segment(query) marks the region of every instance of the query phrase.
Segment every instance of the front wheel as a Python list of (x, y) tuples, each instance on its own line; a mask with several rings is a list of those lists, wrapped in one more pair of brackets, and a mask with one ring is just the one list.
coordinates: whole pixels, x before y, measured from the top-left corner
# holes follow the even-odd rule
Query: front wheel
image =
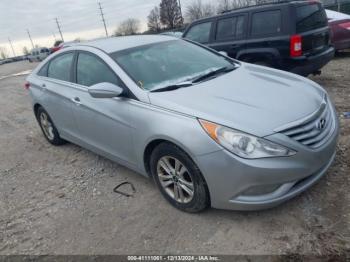
[(199, 169), (187, 154), (175, 145), (168, 143), (162, 143), (152, 152), (150, 164), (152, 175), (159, 189), (164, 197), (175, 207), (183, 211), (194, 213), (202, 211), (208, 207), (210, 203), (209, 194), (205, 181)]

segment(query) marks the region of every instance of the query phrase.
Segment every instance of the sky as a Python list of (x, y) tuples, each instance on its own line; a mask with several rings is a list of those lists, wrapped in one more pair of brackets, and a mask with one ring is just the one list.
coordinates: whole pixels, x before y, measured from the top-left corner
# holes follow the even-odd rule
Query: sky
[[(60, 35), (55, 20), (56, 16), (62, 28), (63, 36), (65, 41), (71, 41), (77, 38), (86, 39), (91, 39), (106, 36), (98, 7), (98, 0), (0, 0), (0, 47), (6, 48), (8, 55), (13, 55), (8, 39), (9, 37), (12, 42), (14, 49), (16, 55), (22, 55), (24, 45), (29, 49), (33, 48), (27, 33), (28, 28), (35, 45), (51, 47), (56, 39), (60, 39)], [(160, 0), (100, 0), (104, 12), (109, 34), (114, 32), (120, 22), (130, 17), (140, 19), (143, 31), (147, 29), (147, 17), (150, 11), (154, 6), (159, 5)], [(184, 9), (192, 0), (180, 0)]]

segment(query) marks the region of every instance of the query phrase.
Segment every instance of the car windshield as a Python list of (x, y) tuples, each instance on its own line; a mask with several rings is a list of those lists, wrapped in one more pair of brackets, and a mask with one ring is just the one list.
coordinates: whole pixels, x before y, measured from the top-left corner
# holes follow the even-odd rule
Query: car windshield
[(181, 40), (173, 40), (137, 47), (113, 53), (110, 55), (137, 84), (141, 88), (147, 90), (154, 90), (187, 81), (190, 81), (198, 77), (219, 69), (232, 66), (231, 60), (225, 58), (197, 45)]

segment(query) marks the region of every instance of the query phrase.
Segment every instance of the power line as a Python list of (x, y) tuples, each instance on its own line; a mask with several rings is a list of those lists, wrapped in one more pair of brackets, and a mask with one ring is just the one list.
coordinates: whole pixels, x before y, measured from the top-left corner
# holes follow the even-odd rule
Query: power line
[(33, 50), (34, 49), (34, 45), (29, 31), (27, 28), (27, 32), (32, 45)]
[(99, 7), (101, 15), (105, 30), (106, 35), (108, 38), (108, 33), (105, 20), (103, 10), (100, 2), (98, 2)]
[(64, 40), (60, 25), (57, 18), (55, 18), (56, 23), (61, 37), (61, 38), (64, 43)]
[(8, 40), (10, 44), (14, 57), (16, 57), (16, 56), (12, 43), (10, 38), (8, 38)]

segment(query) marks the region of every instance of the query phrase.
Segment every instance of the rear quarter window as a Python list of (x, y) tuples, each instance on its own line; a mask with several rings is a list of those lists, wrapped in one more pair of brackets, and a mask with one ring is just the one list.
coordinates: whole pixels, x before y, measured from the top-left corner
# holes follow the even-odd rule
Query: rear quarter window
[(49, 63), (46, 63), (39, 71), (37, 74), (38, 76), (42, 76), (47, 77), (48, 71), (48, 67)]
[(328, 22), (326, 14), (324, 9), (320, 4), (314, 3), (316, 4), (309, 4), (297, 7), (296, 8), (296, 31), (299, 33), (305, 32), (311, 30), (324, 27), (328, 25)]
[(251, 34), (252, 36), (269, 35), (274, 35), (279, 34), (281, 33), (282, 23), (281, 10), (272, 10), (270, 11), (265, 11), (254, 13), (252, 16), (252, 23)]
[(58, 55), (60, 56), (56, 57), (50, 61), (48, 71), (48, 77), (51, 78), (60, 80), (70, 82), (71, 72), (71, 68), (74, 56), (74, 53), (65, 53), (67, 54)]

